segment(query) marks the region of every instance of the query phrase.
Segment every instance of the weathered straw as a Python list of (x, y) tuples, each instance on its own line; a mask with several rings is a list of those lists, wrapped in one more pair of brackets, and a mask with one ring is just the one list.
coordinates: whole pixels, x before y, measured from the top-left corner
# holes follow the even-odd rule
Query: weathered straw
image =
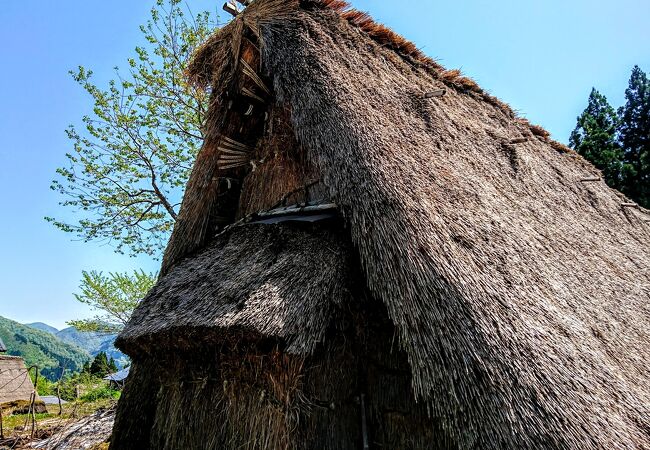
[[(385, 304), (410, 363), (413, 393), (427, 405), (460, 448), (650, 448), (650, 370), (646, 362), (650, 357), (650, 230), (645, 209), (624, 207), (629, 201), (600, 181), (580, 182), (597, 174), (597, 169), (548, 136), (548, 132), (516, 117), (506, 105), (481, 91), (475, 83), (424, 58), (415, 47), (361, 13), (345, 11), (345, 3), (332, 1), (258, 0), (201, 48), (189, 68), (194, 82), (212, 86), (216, 93), (207, 136), (219, 136), (219, 94), (232, 78), (239, 57), (228, 42), (239, 42), (245, 29), (260, 37), (264, 74), (271, 79), (276, 102), (290, 107), (294, 135), (329, 190), (329, 196), (341, 209), (353, 238), (370, 292)], [(168, 248), (165, 271), (209, 241), (204, 227), (176, 227)], [(201, 182), (191, 180), (184, 202), (199, 205), (180, 212), (193, 224), (215, 213), (209, 201), (190, 203), (207, 195)], [(195, 170), (204, 178), (214, 155), (208, 145), (198, 158)], [(426, 98), (426, 93), (450, 87), (442, 97)], [(161, 283), (174, 284), (173, 270)], [(256, 320), (272, 320), (261, 311)]]

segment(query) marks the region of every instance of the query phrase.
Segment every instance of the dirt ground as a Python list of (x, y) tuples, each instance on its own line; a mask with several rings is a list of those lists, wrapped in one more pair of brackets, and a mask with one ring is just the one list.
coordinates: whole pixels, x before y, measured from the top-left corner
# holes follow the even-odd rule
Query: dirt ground
[(3, 416), (3, 434), (4, 438), (0, 439), (0, 450), (13, 450), (38, 448), (52, 450), (78, 449), (99, 450), (108, 447), (104, 443), (110, 437), (116, 401), (106, 399), (86, 403), (76, 402), (65, 404), (61, 415), (58, 414), (58, 405), (48, 405), (48, 413), (36, 414), (33, 434), (31, 415), (23, 414), (7, 416)]

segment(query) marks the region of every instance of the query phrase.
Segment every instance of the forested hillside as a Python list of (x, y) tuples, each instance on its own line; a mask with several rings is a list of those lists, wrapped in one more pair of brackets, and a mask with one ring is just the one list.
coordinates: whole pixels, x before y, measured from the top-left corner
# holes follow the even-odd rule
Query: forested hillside
[(37, 365), (44, 376), (51, 380), (57, 380), (61, 373), (62, 368), (74, 372), (79, 371), (90, 356), (87, 352), (80, 348), (65, 342), (48, 332), (44, 331), (0, 317), (0, 336), (7, 347), (9, 354), (23, 357), (28, 366)]
[(65, 342), (75, 345), (87, 351), (92, 357), (103, 351), (110, 358), (114, 359), (119, 368), (122, 368), (129, 359), (113, 346), (116, 336), (115, 334), (108, 334), (93, 332), (82, 332), (73, 327), (69, 327), (54, 333), (57, 337)]
[(24, 324), (30, 327), (34, 328), (51, 333), (52, 334), (56, 335), (59, 331), (58, 329), (45, 323), (41, 322), (36, 322), (32, 323)]
[(80, 331), (73, 327), (68, 327), (60, 330), (48, 324), (40, 322), (26, 324), (27, 326), (51, 333), (63, 341), (72, 345), (79, 347), (87, 352), (93, 357), (102, 352), (106, 353), (108, 358), (113, 358), (115, 362), (120, 370), (128, 361), (128, 357), (113, 346), (117, 335), (99, 332), (85, 331)]

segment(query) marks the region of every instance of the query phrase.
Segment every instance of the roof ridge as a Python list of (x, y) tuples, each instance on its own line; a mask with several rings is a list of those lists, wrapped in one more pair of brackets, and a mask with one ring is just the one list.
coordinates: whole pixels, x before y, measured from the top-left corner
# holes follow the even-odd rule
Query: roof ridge
[(426, 55), (413, 43), (388, 27), (375, 21), (369, 13), (356, 9), (345, 0), (302, 0), (302, 3), (308, 3), (333, 10), (349, 23), (364, 32), (372, 39), (383, 47), (389, 48), (412, 64), (417, 65), (426, 71), (434, 78), (460, 93), (479, 96), (479, 100), (483, 100), (496, 107), (506, 114), (509, 118), (528, 128), (533, 135), (544, 142), (548, 143), (552, 148), (561, 153), (577, 153), (561, 142), (551, 139), (549, 132), (541, 126), (530, 123), (527, 119), (518, 116), (514, 110), (506, 103), (485, 91), (476, 81), (469, 77), (462, 75), (461, 69), (446, 69), (433, 58)]

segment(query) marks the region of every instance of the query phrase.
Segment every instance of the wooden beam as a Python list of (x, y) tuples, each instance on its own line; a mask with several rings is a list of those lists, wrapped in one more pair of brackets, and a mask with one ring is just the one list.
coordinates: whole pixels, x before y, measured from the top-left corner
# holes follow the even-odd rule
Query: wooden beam
[(240, 57), (240, 63), (242, 66), (242, 72), (246, 75), (259, 87), (268, 95), (270, 95), (271, 91), (265, 83), (259, 76), (246, 60)]
[(249, 89), (245, 87), (242, 87), (241, 91), (242, 95), (256, 100), (262, 103), (265, 103), (265, 100), (261, 97), (257, 95)]
[(231, 0), (226, 2), (223, 6), (223, 10), (235, 17), (241, 12), (235, 3)]
[(446, 89), (435, 89), (437, 90), (430, 91), (426, 93), (425, 92), (424, 98), (429, 99), (431, 98), (444, 96), (446, 92)]
[(218, 150), (223, 154), (233, 155), (236, 156), (246, 157), (251, 153), (246, 151), (241, 151), (223, 147), (217, 147)]
[(519, 138), (514, 138), (510, 140), (510, 144), (517, 144), (527, 142), (527, 138), (523, 137), (517, 137)]
[(233, 139), (225, 135), (222, 135), (222, 145), (229, 148), (244, 151), (249, 152), (254, 149), (253, 148), (247, 145)]

